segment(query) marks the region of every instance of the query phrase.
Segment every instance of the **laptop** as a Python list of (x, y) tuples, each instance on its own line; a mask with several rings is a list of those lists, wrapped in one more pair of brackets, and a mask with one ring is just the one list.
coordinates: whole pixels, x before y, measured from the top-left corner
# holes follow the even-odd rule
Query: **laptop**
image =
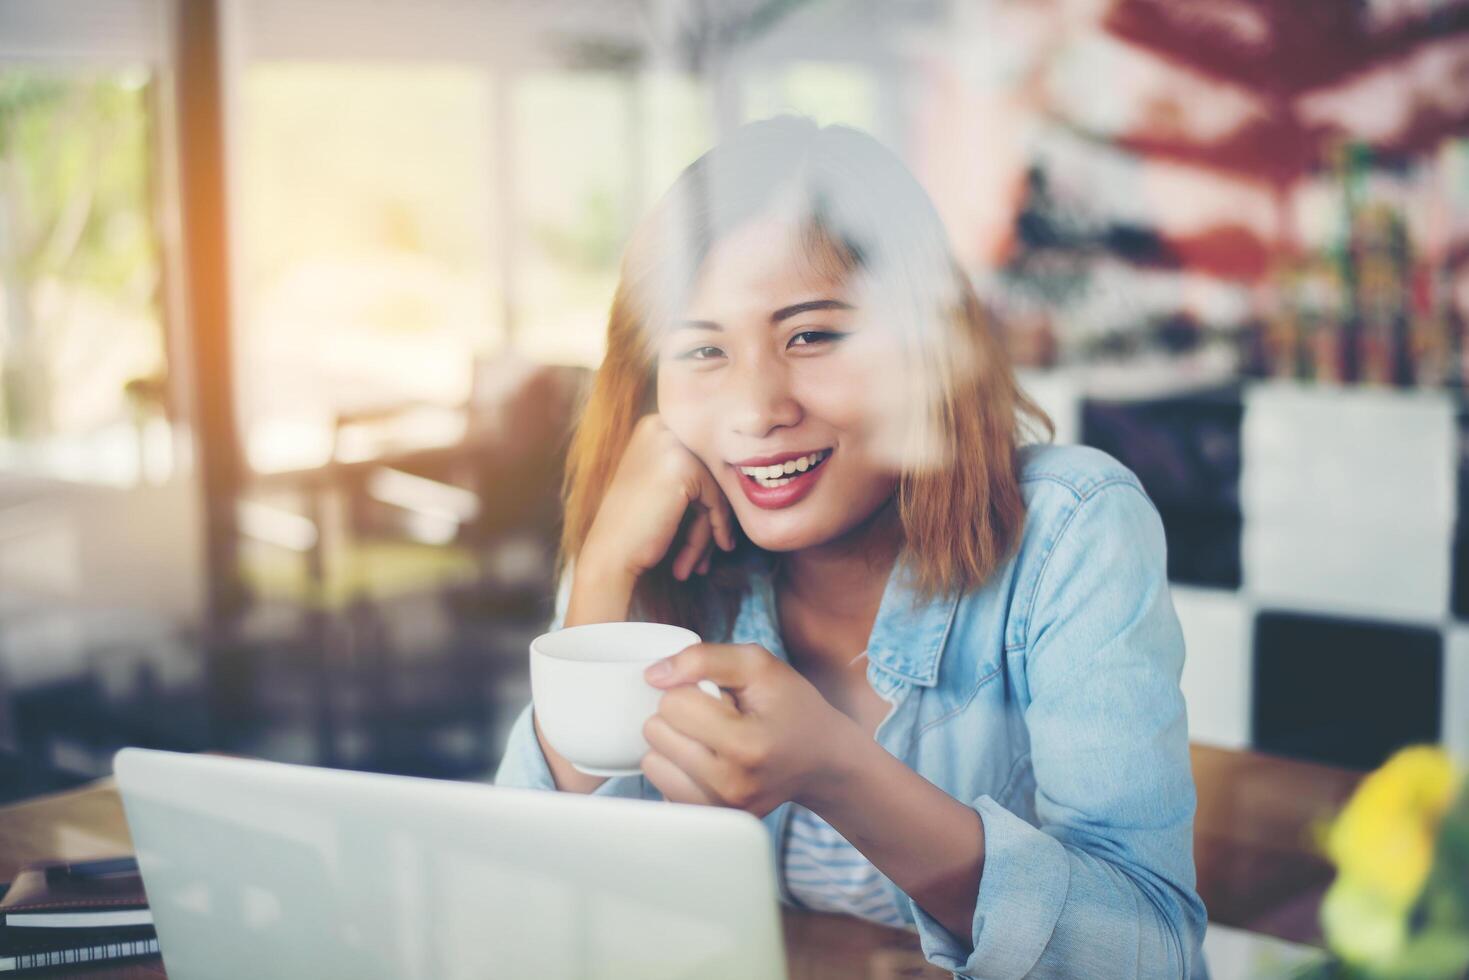
[(169, 980), (197, 978), (514, 978), (784, 978), (786, 971), (770, 843), (761, 822), (744, 811), (652, 801), (594, 797), (410, 777), (377, 775), (261, 761), (126, 748), (115, 757), (115, 770)]

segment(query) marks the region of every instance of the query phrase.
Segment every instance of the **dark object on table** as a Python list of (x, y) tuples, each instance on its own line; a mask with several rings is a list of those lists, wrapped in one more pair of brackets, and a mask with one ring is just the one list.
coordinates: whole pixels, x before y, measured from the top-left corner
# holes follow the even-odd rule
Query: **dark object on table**
[(0, 972), (15, 972), (75, 964), (101, 962), (158, 954), (158, 945), (136, 861), (132, 856), (83, 862), (44, 862), (23, 866), (0, 900)]

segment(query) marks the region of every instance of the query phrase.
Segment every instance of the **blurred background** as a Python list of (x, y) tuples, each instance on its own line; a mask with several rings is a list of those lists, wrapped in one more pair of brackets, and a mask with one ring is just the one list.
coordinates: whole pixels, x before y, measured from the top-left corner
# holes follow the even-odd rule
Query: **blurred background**
[(107, 773), (118, 745), (207, 748), (351, 768), (469, 778), (491, 773), (510, 722), (529, 697), (525, 646), (549, 621), (561, 456), (575, 403), (599, 357), (621, 249), (634, 223), (680, 169), (738, 123), (787, 111), (865, 128), (903, 156), (932, 196), (1029, 389), (1057, 418), (1060, 440), (1101, 446), (1139, 473), (1166, 520), (1175, 601), (1189, 642), (1184, 684), (1194, 742), (1368, 769), (1405, 743), (1438, 742), (1469, 759), (1469, 456), (1463, 395), (1469, 363), (1469, 2), (1446, 0), (642, 0), (0, 0), (0, 799), (13, 799)]

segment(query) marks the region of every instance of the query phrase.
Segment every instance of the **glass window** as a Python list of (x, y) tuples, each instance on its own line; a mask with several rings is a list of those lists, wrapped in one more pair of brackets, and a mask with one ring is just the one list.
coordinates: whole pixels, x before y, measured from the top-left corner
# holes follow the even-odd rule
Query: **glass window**
[(788, 112), (809, 116), (822, 125), (837, 123), (853, 126), (871, 132), (878, 132), (876, 83), (870, 70), (858, 64), (830, 62), (798, 62), (776, 69), (754, 72), (745, 80), (743, 103), (744, 119), (748, 121)]
[(152, 186), (154, 148), (152, 72), (144, 67), (81, 71), (14, 66), (0, 68), (0, 226), (0, 451), (7, 466), (121, 485), (166, 479), (169, 460), (160, 249), (155, 232)]
[[(474, 358), (502, 344), (492, 142), (494, 111), (489, 73), (457, 65), (260, 62), (247, 67), (241, 85), (237, 198), (241, 247), (237, 379), (248, 460), (259, 471), (318, 464), (329, 455), (335, 421), (340, 415), (418, 405), (456, 407), (468, 398)], [(430, 443), (453, 441), (463, 423), (459, 412), (404, 413), (417, 420), (412, 440)]]
[(699, 78), (679, 72), (658, 70), (649, 72), (642, 77), (643, 167), (640, 207), (646, 210), (669, 188), (681, 171), (711, 146), (714, 140), (711, 112), (712, 97), (707, 84)]
[(628, 137), (637, 88), (632, 75), (594, 71), (533, 72), (517, 78), (514, 91), (515, 151), (514, 180), (517, 214), (515, 346), (528, 357), (544, 362), (595, 365), (600, 361), (621, 251), (631, 222), (630, 203), (633, 195)]

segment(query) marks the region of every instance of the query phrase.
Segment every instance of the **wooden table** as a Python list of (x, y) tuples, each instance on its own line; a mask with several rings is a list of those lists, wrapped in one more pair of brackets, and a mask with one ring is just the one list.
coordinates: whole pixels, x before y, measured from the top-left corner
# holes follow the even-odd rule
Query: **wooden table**
[[(1200, 803), (1194, 831), (1200, 893), (1209, 909), (1211, 921), (1300, 942), (1320, 941), (1316, 918), (1322, 893), (1331, 880), (1331, 868), (1315, 853), (1310, 840), (1310, 824), (1340, 807), (1362, 776), (1353, 771), (1251, 753), (1193, 746), (1193, 764)], [(0, 808), (0, 880), (9, 880), (22, 863), (46, 858), (84, 859), (130, 853), (132, 848), (119, 798), (110, 778), (82, 789)], [(791, 980), (945, 978), (952, 975), (925, 962), (915, 934), (840, 916), (804, 912), (781, 907)], [(75, 969), (74, 976), (165, 977), (157, 957), (128, 964)]]
[(1209, 911), (1210, 921), (1300, 943), (1321, 944), (1318, 906), (1335, 873), (1313, 843), (1312, 826), (1338, 812), (1364, 776), (1359, 771), (1248, 752), (1193, 745), (1192, 758), (1198, 801), (1194, 835), (1198, 890)]

